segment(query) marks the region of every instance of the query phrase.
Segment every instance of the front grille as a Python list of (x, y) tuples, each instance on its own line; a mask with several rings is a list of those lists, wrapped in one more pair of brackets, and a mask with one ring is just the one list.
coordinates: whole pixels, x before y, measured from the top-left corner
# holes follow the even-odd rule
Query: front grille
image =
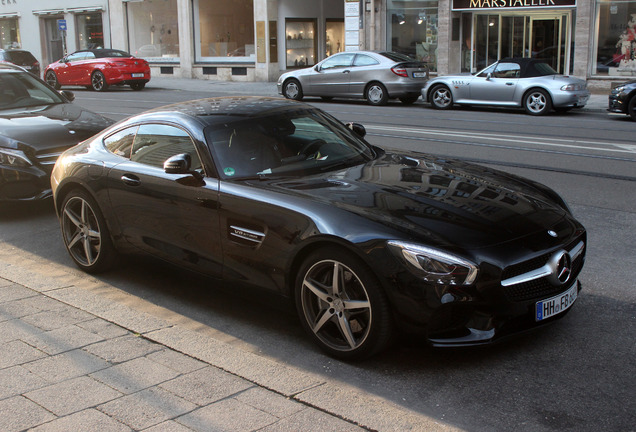
[[(568, 285), (558, 286), (553, 284), (545, 277), (528, 281), (505, 287), (504, 292), (507, 298), (511, 301), (518, 302), (551, 297), (564, 291), (567, 287), (571, 286), (571, 282), (576, 280), (583, 266), (585, 251), (583, 251), (577, 258), (572, 261), (572, 267)], [(547, 263), (554, 252), (550, 252), (521, 263), (509, 266), (503, 272), (502, 280), (504, 280), (527, 273), (540, 268)], [(566, 251), (571, 251), (582, 241), (586, 241), (583, 235), (565, 246)]]
[(66, 147), (49, 149), (37, 152), (36, 151), (35, 157), (37, 164), (41, 166), (46, 172), (51, 172), (55, 163), (59, 157), (68, 147)]

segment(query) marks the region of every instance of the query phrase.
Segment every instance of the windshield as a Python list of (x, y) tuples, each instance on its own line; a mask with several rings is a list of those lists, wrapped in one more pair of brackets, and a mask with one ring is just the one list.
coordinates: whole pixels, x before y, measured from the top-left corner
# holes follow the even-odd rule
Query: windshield
[(309, 109), (281, 113), (271, 116), (237, 120), (214, 125), (205, 129), (205, 135), (218, 168), (225, 178), (259, 178), (306, 175), (319, 173), (364, 163), (374, 158), (375, 154), (369, 145), (336, 119), (320, 111)]
[(60, 95), (53, 91), (43, 83), (35, 78), (27, 72), (19, 71), (0, 73), (0, 109), (11, 109), (61, 103), (65, 102)]

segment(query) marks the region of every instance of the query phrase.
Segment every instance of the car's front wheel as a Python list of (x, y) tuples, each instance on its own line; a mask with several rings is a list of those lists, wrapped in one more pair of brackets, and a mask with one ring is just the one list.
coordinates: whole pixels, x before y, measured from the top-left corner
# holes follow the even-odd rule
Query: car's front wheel
[(390, 340), (392, 325), (388, 301), (372, 271), (362, 260), (338, 248), (329, 247), (315, 251), (306, 258), (297, 275), (295, 290), (295, 298), (298, 313), (303, 326), (315, 343), (331, 356), (344, 359), (355, 359), (364, 358), (374, 354), (385, 348)]
[(533, 89), (526, 94), (524, 98), (524, 106), (526, 113), (537, 116), (542, 115), (548, 114), (552, 109), (552, 105), (551, 100), (549, 94), (545, 90), (539, 89)]
[(442, 110), (446, 110), (452, 108), (453, 104), (453, 97), (451, 92), (449, 88), (444, 85), (438, 85), (433, 87), (430, 94), (430, 101), (433, 108)]
[(284, 83), (283, 88), (283, 94), (286, 98), (299, 101), (303, 99), (303, 92), (302, 87), (299, 81), (295, 79), (290, 79)]
[(379, 82), (375, 82), (368, 85), (365, 92), (365, 97), (367, 101), (370, 105), (378, 106), (385, 105), (389, 98), (388, 92), (385, 86)]
[(633, 95), (628, 105), (628, 113), (633, 121), (636, 121), (636, 95)]
[(91, 85), (92, 89), (99, 92), (107, 90), (109, 86), (108, 85), (106, 81), (105, 77), (101, 71), (96, 71), (92, 74), (91, 79)]
[(61, 87), (57, 78), (56, 74), (52, 70), (48, 70), (50, 71), (47, 71), (45, 77), (45, 81), (52, 87), (57, 90)]
[(61, 207), (60, 216), (61, 229), (64, 242), (68, 252), (75, 263), (80, 269), (90, 273), (105, 271), (112, 266), (116, 257), (116, 251), (112, 243), (106, 223), (97, 204), (84, 190), (73, 190), (64, 199)]

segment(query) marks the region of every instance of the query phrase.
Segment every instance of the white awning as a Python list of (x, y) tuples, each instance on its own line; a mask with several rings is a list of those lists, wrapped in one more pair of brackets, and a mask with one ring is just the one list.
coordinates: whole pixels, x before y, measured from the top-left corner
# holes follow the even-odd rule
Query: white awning
[(41, 10), (33, 11), (33, 14), (36, 15), (57, 15), (65, 13), (63, 9), (52, 9), (50, 10)]
[(101, 6), (94, 6), (90, 7), (84, 7), (68, 8), (65, 10), (69, 13), (76, 13), (97, 12), (102, 11), (105, 9)]
[(0, 13), (0, 19), (5, 18), (15, 18), (20, 17), (20, 13), (18, 12), (14, 12), (16, 13)]

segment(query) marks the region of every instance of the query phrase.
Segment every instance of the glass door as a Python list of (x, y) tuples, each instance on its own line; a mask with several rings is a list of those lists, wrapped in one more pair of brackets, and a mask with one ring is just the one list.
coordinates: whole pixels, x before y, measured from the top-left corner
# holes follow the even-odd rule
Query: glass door
[(569, 65), (566, 65), (565, 51), (569, 51), (569, 44), (566, 43), (566, 39), (567, 18), (566, 14), (552, 17), (531, 17), (530, 21), (529, 48), (532, 57), (544, 60), (554, 68), (558, 73), (564, 73), (564, 70), (569, 70)]

